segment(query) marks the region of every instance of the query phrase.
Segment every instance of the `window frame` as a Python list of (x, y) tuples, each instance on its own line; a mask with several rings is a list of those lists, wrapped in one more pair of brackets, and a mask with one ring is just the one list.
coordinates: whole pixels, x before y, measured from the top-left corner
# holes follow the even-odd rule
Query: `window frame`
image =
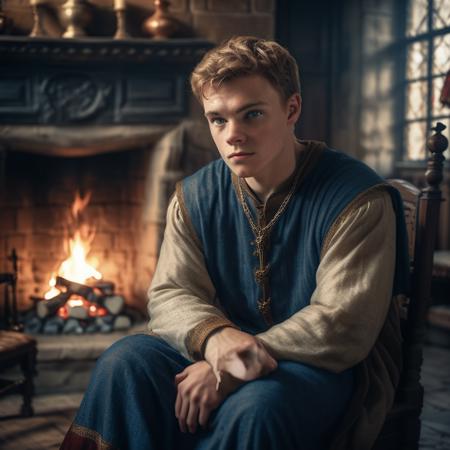
[[(413, 36), (407, 36), (407, 26), (410, 3), (416, 0), (404, 0), (399, 3), (399, 15), (403, 20), (399, 21), (400, 25), (398, 30), (400, 43), (399, 72), (401, 76), (398, 81), (398, 85), (400, 89), (398, 112), (401, 118), (398, 129), (398, 139), (400, 150), (396, 164), (397, 166), (418, 167), (423, 167), (426, 159), (410, 159), (408, 156), (406, 133), (407, 124), (425, 122), (425, 137), (429, 136), (436, 122), (440, 120), (446, 122), (446, 126), (450, 124), (450, 107), (447, 114), (434, 116), (432, 100), (433, 98), (433, 80), (445, 75), (446, 71), (442, 74), (433, 75), (433, 67), (434, 41), (436, 37), (442, 36), (450, 34), (450, 24), (446, 27), (437, 29), (433, 29), (433, 22), (434, 0), (427, 0), (427, 31)], [(416, 81), (426, 81), (427, 89), (427, 97), (425, 105), (426, 109), (426, 115), (420, 118), (407, 118), (407, 86)], [(428, 48), (425, 76), (408, 79), (407, 74), (407, 58), (409, 46), (417, 42), (427, 42)], [(450, 132), (450, 125), (444, 133)], [(450, 70), (450, 65), (446, 70)]]

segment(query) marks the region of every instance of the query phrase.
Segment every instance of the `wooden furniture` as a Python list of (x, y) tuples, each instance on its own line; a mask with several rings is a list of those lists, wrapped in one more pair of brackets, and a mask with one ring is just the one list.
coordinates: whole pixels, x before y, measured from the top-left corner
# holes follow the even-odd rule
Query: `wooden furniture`
[(440, 206), (442, 199), (440, 187), (443, 177), (443, 162), (445, 158), (442, 154), (448, 146), (448, 141), (441, 133), (446, 127), (439, 122), (434, 129), (436, 133), (428, 139), (427, 146), (431, 153), (425, 175), (427, 186), (421, 190), (402, 180), (391, 180), (391, 184), (399, 190), (403, 199), (410, 251), (411, 273), (411, 290), (408, 303), (405, 307), (405, 317), (402, 324), (403, 342), (403, 369), (393, 408), (388, 415), (382, 430), (373, 449), (378, 450), (411, 450), (419, 448), (420, 429), (421, 425), (420, 416), (423, 404), (423, 387), (420, 382), (421, 367), (423, 358), (422, 353), (426, 322), (426, 315), (430, 297), (433, 266), (433, 254), (437, 232)]
[[(0, 330), (0, 374), (6, 370), (11, 369), (8, 377), (5, 379), (0, 376), (0, 395), (20, 391), (23, 397), (23, 403), (21, 409), (21, 415), (26, 416), (33, 416), (32, 401), (33, 389), (33, 377), (35, 373), (36, 357), (37, 351), (36, 340), (18, 331), (21, 328), (17, 320), (16, 297), (17, 261), (17, 256), (14, 250), (11, 257), (14, 272), (10, 273), (0, 273), (0, 287), (4, 287), (3, 306), (4, 326), (8, 330)], [(22, 376), (17, 376), (15, 372), (11, 374), (11, 370), (17, 367), (20, 368)]]
[(0, 372), (19, 366), (23, 376), (19, 377), (4, 379), (0, 377), (0, 395), (18, 391), (22, 393), (23, 401), (21, 408), (21, 415), (28, 417), (33, 415), (32, 398), (34, 389), (33, 382), (33, 377), (35, 373), (36, 355), (37, 353), (36, 340), (20, 332), (3, 330), (0, 330)]
[(450, 309), (450, 250), (434, 251), (433, 278), (433, 305), (447, 305)]

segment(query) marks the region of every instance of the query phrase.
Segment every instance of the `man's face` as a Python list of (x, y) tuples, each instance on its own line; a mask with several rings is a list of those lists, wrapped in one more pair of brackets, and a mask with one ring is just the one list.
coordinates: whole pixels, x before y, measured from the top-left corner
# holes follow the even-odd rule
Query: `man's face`
[(267, 79), (259, 75), (251, 75), (236, 78), (225, 82), (217, 88), (211, 87), (205, 89), (203, 99), (204, 112), (208, 120), (211, 133), (214, 141), (224, 161), (235, 174), (241, 177), (248, 177), (270, 179), (273, 173), (279, 170), (285, 170), (285, 165), (292, 162), (292, 156), (286, 153), (292, 151), (293, 127), (300, 113), (300, 97), (296, 94), (286, 101), (282, 100), (280, 95)]

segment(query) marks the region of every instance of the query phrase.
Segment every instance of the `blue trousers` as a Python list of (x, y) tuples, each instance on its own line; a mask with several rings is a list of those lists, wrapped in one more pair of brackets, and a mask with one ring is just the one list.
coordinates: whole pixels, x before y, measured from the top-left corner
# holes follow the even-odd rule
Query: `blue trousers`
[(201, 429), (194, 434), (180, 433), (174, 410), (176, 396), (175, 375), (192, 363), (159, 338), (142, 334), (124, 338), (112, 345), (99, 359), (74, 423), (98, 434), (115, 448), (137, 450), (275, 450), (313, 450), (326, 449), (328, 440), (351, 397), (353, 386), (353, 375), (351, 370), (336, 374), (296, 362), (280, 361), (277, 369), (266, 377), (246, 383), (228, 397), (211, 416), (207, 430)]

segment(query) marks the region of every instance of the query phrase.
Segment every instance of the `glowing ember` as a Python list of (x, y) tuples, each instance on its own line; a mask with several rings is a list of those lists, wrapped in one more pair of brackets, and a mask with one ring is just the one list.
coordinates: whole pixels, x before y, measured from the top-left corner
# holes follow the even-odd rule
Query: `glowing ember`
[[(78, 228), (74, 231), (74, 237), (69, 240), (69, 257), (61, 263), (56, 275), (54, 274), (49, 282), (50, 290), (44, 294), (44, 298), (49, 299), (58, 295), (61, 291), (55, 287), (56, 283), (56, 276), (60, 276), (68, 280), (84, 284), (90, 278), (94, 278), (98, 280), (102, 279), (102, 274), (87, 262), (86, 258), (90, 250), (91, 243), (96, 233), (85, 224), (79, 224), (79, 215), (88, 204), (90, 197), (90, 192), (84, 197), (80, 197), (78, 192), (71, 210)], [(77, 305), (70, 303), (72, 307)]]
[(68, 300), (67, 304), (70, 306), (74, 307), (77, 306), (84, 306), (86, 302), (82, 299), (78, 298), (79, 299), (72, 299)]
[(68, 317), (68, 310), (66, 306), (65, 305), (61, 307), (60, 307), (57, 312), (57, 315), (63, 319), (67, 319)]
[(93, 304), (89, 306), (89, 316), (92, 317), (102, 317), (106, 315), (108, 315), (108, 311), (103, 307), (95, 305), (93, 305)]

